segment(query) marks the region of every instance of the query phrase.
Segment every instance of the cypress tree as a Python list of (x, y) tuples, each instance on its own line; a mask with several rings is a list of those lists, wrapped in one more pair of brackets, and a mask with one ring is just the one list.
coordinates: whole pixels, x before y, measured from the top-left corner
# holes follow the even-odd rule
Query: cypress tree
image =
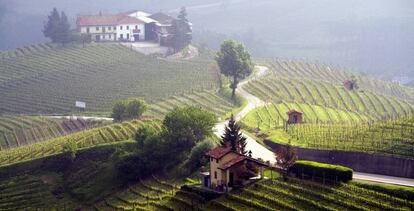
[(175, 51), (178, 51), (184, 48), (190, 44), (192, 39), (192, 31), (190, 23), (187, 17), (187, 13), (185, 7), (182, 7), (180, 12), (178, 16), (177, 15), (177, 20), (174, 20), (172, 24), (172, 32), (173, 36), (172, 37), (170, 46), (174, 48)]
[(247, 154), (246, 147), (247, 142), (246, 141), (246, 137), (244, 137), (240, 131), (240, 127), (236, 122), (233, 115), (232, 114), (228, 124), (225, 128), (225, 132), (220, 143), (222, 145), (221, 146), (225, 147), (230, 145), (232, 150), (239, 153), (243, 154)]
[(56, 8), (53, 8), (52, 12), (51, 13), (48, 17), (48, 19), (44, 26), (43, 31), (44, 36), (51, 39), (53, 43), (58, 41), (59, 32), (60, 18), (60, 17), (59, 13)]

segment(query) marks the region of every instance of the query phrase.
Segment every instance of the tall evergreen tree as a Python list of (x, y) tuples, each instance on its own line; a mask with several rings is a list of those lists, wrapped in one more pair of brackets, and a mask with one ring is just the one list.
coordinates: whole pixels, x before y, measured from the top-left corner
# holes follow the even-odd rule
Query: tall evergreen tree
[(55, 43), (60, 43), (64, 44), (70, 41), (70, 25), (67, 17), (65, 13), (63, 11), (60, 15), (56, 8), (54, 8), (51, 13), (48, 17), (48, 19), (44, 26), (43, 30), (42, 30), (45, 37), (49, 38)]
[(65, 13), (62, 11), (60, 16), (59, 27), (59, 33), (58, 37), (59, 43), (60, 41), (63, 45), (66, 43), (70, 41), (70, 25), (67, 17)]
[(171, 47), (173, 47), (175, 51), (178, 51), (184, 48), (190, 44), (192, 39), (192, 32), (191, 25), (188, 19), (187, 14), (185, 7), (182, 7), (180, 12), (178, 16), (177, 15), (177, 20), (174, 20), (172, 24), (172, 33), (173, 35), (171, 41)]
[(59, 30), (60, 20), (60, 16), (58, 10), (55, 8), (54, 7), (51, 13), (48, 17), (48, 19), (44, 26), (43, 31), (44, 36), (51, 39), (53, 43), (58, 41)]
[(226, 126), (224, 135), (220, 138), (222, 138), (220, 144), (225, 147), (229, 145), (230, 145), (232, 150), (239, 153), (243, 154), (247, 154), (246, 147), (247, 142), (246, 141), (246, 137), (244, 137), (240, 131), (240, 127), (236, 122), (233, 115), (231, 115), (231, 117), (227, 126)]

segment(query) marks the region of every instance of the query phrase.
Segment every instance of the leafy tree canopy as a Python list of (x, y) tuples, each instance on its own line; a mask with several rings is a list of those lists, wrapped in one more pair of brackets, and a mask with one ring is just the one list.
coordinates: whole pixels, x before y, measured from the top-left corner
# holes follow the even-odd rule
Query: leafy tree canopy
[(146, 111), (147, 107), (147, 106), (144, 100), (140, 98), (133, 98), (128, 100), (120, 101), (116, 102), (114, 106), (113, 107), (111, 116), (116, 121), (122, 121), (128, 119), (135, 119), (141, 117), (142, 114)]
[(235, 95), (235, 91), (240, 80), (244, 79), (246, 77), (252, 73), (254, 65), (252, 61), (249, 52), (245, 48), (243, 44), (236, 42), (232, 40), (226, 40), (221, 46), (220, 50), (217, 54), (215, 59), (221, 71), (225, 76), (232, 77), (231, 87), (232, 89), (232, 98), (234, 99)]

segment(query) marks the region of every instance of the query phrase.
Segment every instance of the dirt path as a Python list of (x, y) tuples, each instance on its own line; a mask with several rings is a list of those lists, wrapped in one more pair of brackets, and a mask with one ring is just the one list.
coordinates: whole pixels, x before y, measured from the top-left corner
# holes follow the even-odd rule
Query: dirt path
[[(235, 92), (248, 101), (247, 105), (239, 113), (235, 114), (236, 121), (240, 121), (244, 117), (251, 111), (257, 107), (266, 104), (257, 97), (247, 92), (242, 88), (250, 81), (256, 78), (261, 77), (267, 73), (269, 69), (263, 66), (256, 66), (256, 71), (253, 76), (248, 78), (249, 79), (242, 81), (244, 82), (239, 83), (238, 88)], [(260, 158), (266, 161), (270, 161), (273, 164), (275, 160), (273, 152), (269, 150), (260, 144), (254, 139), (248, 135), (244, 134), (247, 139), (247, 143), (246, 148), (252, 151), (252, 156), (255, 158)], [(224, 130), (225, 126), (229, 121), (224, 121), (217, 124), (214, 129), (214, 133), (219, 137), (220, 137), (224, 134)]]

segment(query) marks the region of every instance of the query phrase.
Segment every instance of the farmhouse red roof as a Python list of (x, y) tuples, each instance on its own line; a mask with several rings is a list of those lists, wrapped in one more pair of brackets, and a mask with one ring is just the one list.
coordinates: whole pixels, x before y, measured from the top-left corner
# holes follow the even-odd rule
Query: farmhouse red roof
[(297, 113), (302, 114), (302, 112), (295, 110), (290, 110), (290, 111), (286, 113), (289, 115), (293, 113)]
[(218, 147), (213, 149), (208, 152), (207, 151), (207, 155), (216, 159), (219, 159), (228, 153), (231, 152), (231, 148), (230, 146), (228, 147)]
[(83, 26), (92, 26), (107, 25), (128, 24), (135, 24), (144, 23), (140, 20), (129, 16), (121, 15), (96, 15), (94, 16), (80, 16), (77, 21), (78, 25)]
[(242, 161), (246, 160), (247, 158), (246, 156), (238, 155), (239, 156), (235, 157), (226, 163), (219, 167), (220, 169), (225, 170), (241, 162)]

